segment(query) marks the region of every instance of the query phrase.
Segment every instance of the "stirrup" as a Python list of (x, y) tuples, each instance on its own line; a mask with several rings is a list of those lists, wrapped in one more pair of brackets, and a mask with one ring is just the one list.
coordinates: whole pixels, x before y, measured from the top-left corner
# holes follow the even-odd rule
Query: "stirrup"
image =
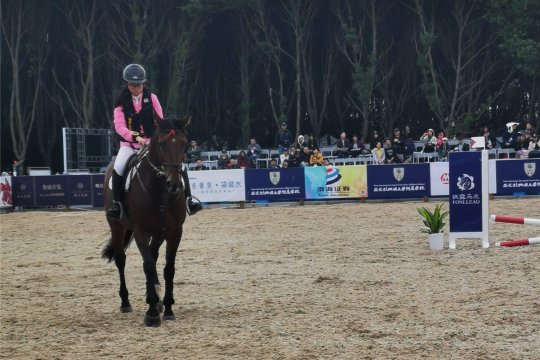
[(203, 210), (203, 207), (199, 199), (194, 196), (191, 196), (186, 198), (186, 209), (189, 216), (193, 215), (202, 210)]
[(113, 201), (110, 208), (107, 211), (107, 217), (109, 217), (118, 219), (122, 217), (123, 211), (121, 202), (117, 201)]

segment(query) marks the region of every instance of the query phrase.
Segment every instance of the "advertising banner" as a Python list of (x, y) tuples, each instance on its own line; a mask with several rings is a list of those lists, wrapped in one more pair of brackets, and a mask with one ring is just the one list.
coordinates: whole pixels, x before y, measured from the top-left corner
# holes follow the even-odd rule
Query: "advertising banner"
[(246, 199), (250, 201), (262, 200), (273, 201), (294, 200), (305, 199), (304, 168), (287, 168), (285, 169), (245, 169), (246, 189)]
[(350, 166), (304, 167), (305, 184), (305, 189), (306, 199), (350, 198), (360, 198), (368, 196), (367, 181), (367, 174), (366, 165), (356, 165)]
[(233, 169), (231, 170), (216, 170), (194, 171), (189, 171), (189, 178), (191, 186), (192, 194), (197, 197), (203, 202), (237, 202), (246, 200), (246, 193), (244, 169)]
[(68, 175), (57, 175), (53, 176), (34, 176), (36, 197), (36, 206), (52, 206), (67, 205), (68, 203), (67, 193), (68, 183)]
[(36, 202), (34, 186), (34, 177), (26, 176), (16, 176), (12, 178), (12, 199), (14, 207), (36, 207)]
[(506, 160), (496, 160), (496, 173), (497, 195), (511, 195), (515, 193), (524, 193), (528, 195), (536, 195), (540, 194), (540, 159), (510, 159)]
[(11, 176), (0, 176), (0, 207), (3, 208), (11, 208), (13, 204), (12, 197), (12, 183)]
[(104, 205), (104, 197), (103, 193), (104, 181), (105, 176), (102, 174), (98, 174), (100, 175), (91, 175), (92, 183), (92, 203), (94, 207), (103, 207)]
[(450, 196), (449, 200), (450, 214), (450, 232), (483, 232), (482, 193), (482, 172), (481, 151), (475, 151), (473, 152), (462, 152), (450, 153), (449, 178), (449, 190)]
[(68, 188), (67, 193), (69, 206), (77, 206), (92, 205), (92, 192), (91, 175), (68, 175)]
[(434, 162), (429, 164), (430, 166), (429, 170), (430, 174), (430, 180), (431, 196), (449, 196), (449, 166), (448, 162)]
[(416, 198), (430, 195), (430, 189), (429, 166), (428, 162), (420, 164), (406, 164), (384, 165), (373, 165), (368, 167), (368, 176), (369, 198)]

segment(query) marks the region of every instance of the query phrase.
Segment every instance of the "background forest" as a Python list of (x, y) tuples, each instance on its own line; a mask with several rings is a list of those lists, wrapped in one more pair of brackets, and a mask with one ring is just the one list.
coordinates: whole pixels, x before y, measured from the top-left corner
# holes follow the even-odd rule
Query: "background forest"
[(540, 107), (540, 0), (130, 0), (2, 0), (1, 5), (1, 168), (8, 169), (13, 160), (24, 161), (25, 166), (50, 166), (56, 172), (62, 169), (61, 127), (112, 128), (112, 98), (122, 83), (121, 74), (125, 65), (135, 62), (145, 66), (151, 88), (158, 96), (166, 114), (193, 114), (190, 137), (205, 142), (228, 143), (229, 148), (245, 148), (251, 135), (264, 147), (271, 147), (278, 122), (285, 118), (294, 134), (314, 132), (317, 138), (328, 134), (335, 136), (342, 130), (367, 136), (374, 130), (390, 135), (394, 127), (409, 125), (415, 138), (427, 128), (446, 131), (450, 137), (461, 131), (469, 135), (478, 134), (481, 126), (488, 125), (499, 135), (507, 121), (537, 120)]

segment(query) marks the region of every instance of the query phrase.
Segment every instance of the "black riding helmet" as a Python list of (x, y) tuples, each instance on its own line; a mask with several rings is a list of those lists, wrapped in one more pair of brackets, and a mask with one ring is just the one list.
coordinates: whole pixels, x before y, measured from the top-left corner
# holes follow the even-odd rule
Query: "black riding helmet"
[(124, 68), (123, 73), (123, 79), (127, 82), (131, 83), (140, 84), (144, 83), (146, 80), (146, 74), (144, 69), (141, 65), (137, 64), (129, 64)]

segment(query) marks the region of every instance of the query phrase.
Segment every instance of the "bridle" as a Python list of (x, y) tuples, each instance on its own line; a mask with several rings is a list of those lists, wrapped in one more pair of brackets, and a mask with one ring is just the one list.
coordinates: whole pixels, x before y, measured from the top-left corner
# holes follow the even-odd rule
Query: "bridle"
[[(149, 165), (156, 173), (157, 177), (167, 177), (171, 171), (179, 173), (183, 170), (183, 162), (178, 163), (172, 162), (162, 162), (161, 159), (162, 156), (161, 151), (161, 147), (156, 143), (157, 158), (159, 163), (157, 165), (151, 160), (149, 155), (150, 151), (148, 146), (143, 147), (138, 157), (139, 162), (145, 159)], [(172, 129), (165, 137), (173, 142), (177, 141), (173, 138), (176, 134), (176, 130)], [(167, 169), (172, 169), (168, 173)]]

